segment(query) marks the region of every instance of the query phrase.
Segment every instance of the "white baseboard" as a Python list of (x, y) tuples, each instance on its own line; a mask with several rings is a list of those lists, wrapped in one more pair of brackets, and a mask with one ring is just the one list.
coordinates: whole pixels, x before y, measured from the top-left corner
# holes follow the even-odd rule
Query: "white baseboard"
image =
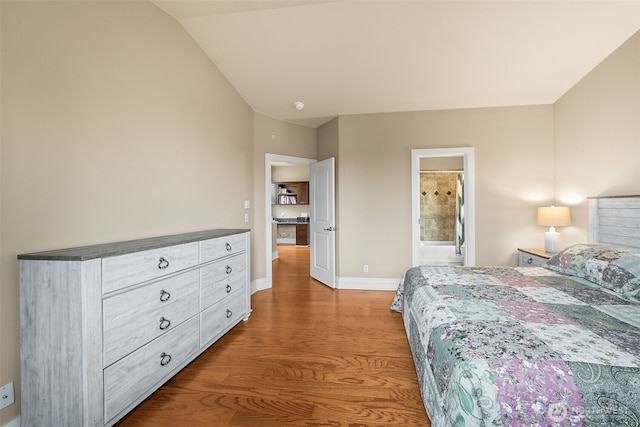
[(401, 280), (400, 278), (396, 279), (388, 278), (369, 278), (347, 277), (336, 277), (336, 289), (370, 290), (379, 290), (396, 291)]
[(272, 287), (272, 282), (266, 278), (255, 279), (251, 284), (251, 294), (253, 294), (259, 291), (269, 289)]
[(20, 427), (20, 416), (18, 416), (5, 425), (4, 427)]
[[(336, 277), (336, 289), (365, 290), (375, 290), (396, 291), (401, 280), (402, 279), (384, 278), (369, 278), (347, 277)], [(261, 278), (251, 282), (251, 294), (264, 290), (272, 288), (272, 282), (265, 278)]]

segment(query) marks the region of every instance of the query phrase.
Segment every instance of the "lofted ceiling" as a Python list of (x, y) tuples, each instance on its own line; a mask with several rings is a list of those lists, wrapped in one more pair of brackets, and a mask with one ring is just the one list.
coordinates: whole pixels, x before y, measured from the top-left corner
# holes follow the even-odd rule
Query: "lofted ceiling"
[[(389, 0), (151, 0), (158, 6), (177, 19), (254, 110), (274, 118), (313, 127), (319, 126), (337, 115), (483, 107), (546, 104), (553, 103), (640, 28), (640, 0), (613, 1), (547, 0), (473, 1)], [(300, 112), (293, 106), (297, 100), (306, 106)]]

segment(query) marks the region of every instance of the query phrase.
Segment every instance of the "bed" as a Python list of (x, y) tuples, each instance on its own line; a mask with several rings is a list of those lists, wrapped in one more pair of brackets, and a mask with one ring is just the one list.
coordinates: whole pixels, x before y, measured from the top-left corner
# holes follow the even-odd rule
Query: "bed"
[(407, 271), (395, 295), (391, 309), (401, 312), (416, 368), (424, 404), (433, 426), (640, 426), (640, 249), (640, 197), (635, 197), (589, 198), (589, 244), (574, 245), (560, 251), (541, 267), (464, 267), (440, 265), (417, 267)]

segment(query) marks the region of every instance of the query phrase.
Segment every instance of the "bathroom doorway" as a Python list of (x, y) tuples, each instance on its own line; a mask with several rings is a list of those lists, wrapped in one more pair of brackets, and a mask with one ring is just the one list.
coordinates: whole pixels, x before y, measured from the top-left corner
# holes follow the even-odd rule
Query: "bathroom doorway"
[(465, 237), (464, 232), (464, 174), (462, 157), (449, 157), (445, 158), (421, 158), (420, 175), (420, 236), (421, 264), (449, 264), (460, 265), (464, 264)]
[(420, 149), (412, 150), (412, 249), (414, 266), (430, 264), (475, 265), (474, 170), (473, 147), (447, 149)]

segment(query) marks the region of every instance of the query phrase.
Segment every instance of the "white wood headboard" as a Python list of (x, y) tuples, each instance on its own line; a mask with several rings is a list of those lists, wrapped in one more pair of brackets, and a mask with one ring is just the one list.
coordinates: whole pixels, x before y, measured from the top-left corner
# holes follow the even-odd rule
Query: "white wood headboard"
[(640, 249), (640, 195), (632, 196), (620, 196), (588, 197), (588, 239), (589, 243), (594, 243), (628, 247)]

